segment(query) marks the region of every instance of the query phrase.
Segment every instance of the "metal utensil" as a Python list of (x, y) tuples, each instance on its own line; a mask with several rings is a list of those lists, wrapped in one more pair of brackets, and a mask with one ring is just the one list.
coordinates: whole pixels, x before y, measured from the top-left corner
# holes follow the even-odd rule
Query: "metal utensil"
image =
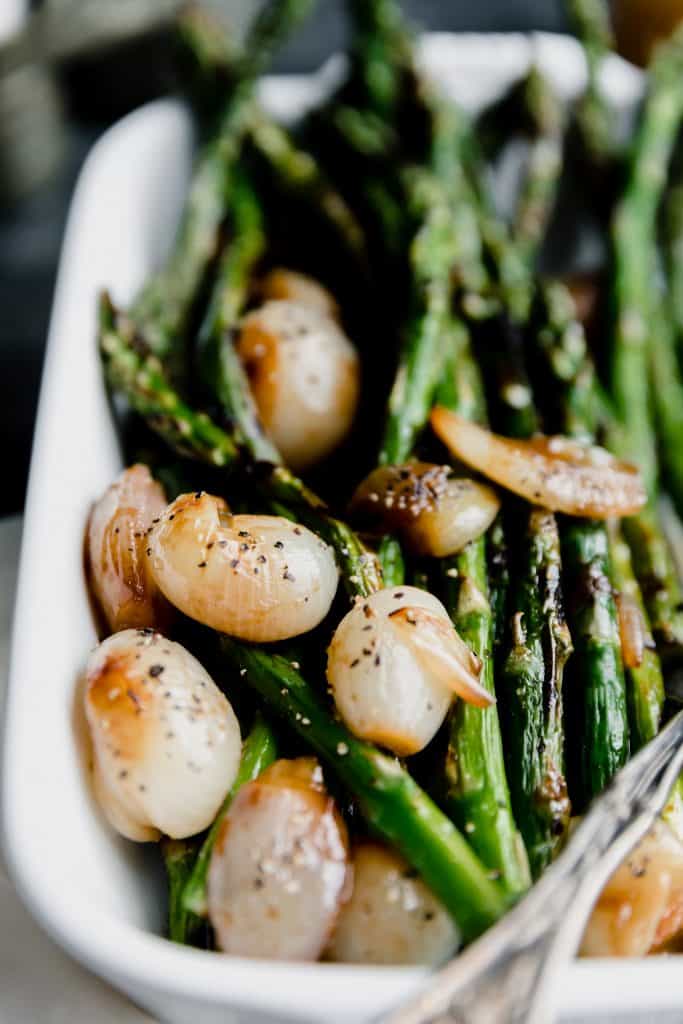
[(653, 741), (643, 748), (618, 774), (604, 793), (595, 800), (562, 854), (522, 900), (503, 919), (430, 980), (428, 987), (414, 1001), (383, 1018), (383, 1024), (533, 1024), (546, 1024), (554, 1018), (553, 995), (557, 973), (575, 953), (590, 911), (603, 885), (639, 839), (651, 828), (683, 766), (683, 711), (679, 712)]

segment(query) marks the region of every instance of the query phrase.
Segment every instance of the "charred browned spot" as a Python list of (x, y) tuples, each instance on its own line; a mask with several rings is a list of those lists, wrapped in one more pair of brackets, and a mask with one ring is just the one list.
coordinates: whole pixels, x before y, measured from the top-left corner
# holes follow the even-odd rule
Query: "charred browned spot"
[(89, 675), (87, 683), (86, 704), (92, 723), (115, 748), (120, 759), (138, 759), (144, 746), (146, 729), (139, 721), (150, 709), (153, 697), (133, 669), (132, 653), (114, 653), (108, 656), (96, 672)]

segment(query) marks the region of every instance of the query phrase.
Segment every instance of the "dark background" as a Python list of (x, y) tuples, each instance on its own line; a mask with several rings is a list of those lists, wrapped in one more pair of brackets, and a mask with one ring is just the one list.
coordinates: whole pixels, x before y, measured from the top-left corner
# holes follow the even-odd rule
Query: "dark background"
[[(63, 227), (74, 182), (85, 155), (97, 136), (114, 120), (132, 107), (166, 89), (166, 49), (163, 38), (153, 38), (59, 68), (59, 83), (66, 107), (65, 128), (65, 156), (58, 172), (42, 186), (0, 214), (0, 430), (5, 457), (3, 471), (4, 485), (0, 491), (0, 515), (16, 512), (22, 509), (45, 339)], [(427, 28), (460, 31), (567, 30), (561, 0), (405, 0), (404, 7), (416, 24)], [(280, 55), (275, 68), (285, 71), (315, 68), (330, 52), (344, 46), (344, 25), (339, 0), (320, 0), (315, 14)], [(246, 0), (231, 0), (244, 9)]]

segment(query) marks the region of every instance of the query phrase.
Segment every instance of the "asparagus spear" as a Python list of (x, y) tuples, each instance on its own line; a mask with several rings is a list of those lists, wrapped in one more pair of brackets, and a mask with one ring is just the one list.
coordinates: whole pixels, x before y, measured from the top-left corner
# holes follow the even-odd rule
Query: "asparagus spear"
[(452, 286), (450, 272), (458, 246), (447, 196), (437, 180), (426, 171), (412, 168), (405, 175), (406, 190), (412, 213), (420, 223), (410, 248), (410, 263), (412, 286), (412, 312), (403, 336), (398, 367), (389, 399), (388, 413), (379, 460), (381, 464), (395, 464), (405, 461), (411, 453), (417, 438), (428, 418), (439, 377), (442, 334), (447, 333)]
[(555, 517), (543, 509), (534, 509), (529, 517), (523, 546), (522, 575), (515, 587), (514, 613), (512, 617), (510, 646), (501, 670), (500, 691), (505, 698), (508, 775), (516, 817), (527, 847), (533, 878), (538, 877), (553, 858), (566, 835), (569, 821), (570, 806), (564, 772), (565, 751), (562, 686), (564, 668), (573, 647), (565, 620), (560, 585), (561, 558), (559, 533)]
[[(265, 8), (262, 17), (256, 19), (243, 52), (237, 51), (229, 34), (219, 20), (203, 10), (189, 9), (179, 18), (185, 50), (195, 69), (194, 80), (195, 105), (202, 112), (211, 111), (217, 104), (224, 103), (226, 83), (246, 94), (250, 92), (254, 80), (267, 64), (273, 50), (289, 29), (309, 11), (313, 0), (282, 0), (277, 4)], [(265, 163), (271, 176), (281, 190), (304, 201), (322, 221), (329, 224), (345, 247), (362, 263), (366, 260), (364, 233), (354, 214), (327, 180), (313, 154), (298, 147), (287, 131), (271, 119), (252, 101), (244, 113), (246, 131), (258, 154)]]
[[(617, 611), (613, 593), (607, 529), (602, 522), (566, 518), (561, 525), (562, 554), (567, 584), (569, 622), (574, 645), (574, 657), (571, 664), (580, 738), (580, 802), (586, 802), (599, 793), (628, 758), (629, 742), (626, 694)], [(594, 440), (596, 422), (595, 377), (586, 355), (586, 344), (581, 326), (574, 320), (572, 300), (561, 285), (555, 284), (539, 289), (535, 328), (530, 331), (530, 339), (543, 360), (543, 366), (554, 384), (549, 428), (585, 441)], [(547, 391), (547, 375), (542, 378)]]
[(275, 738), (270, 728), (261, 715), (257, 715), (248, 736), (244, 740), (238, 774), (213, 823), (191, 863), (191, 867), (181, 887), (178, 902), (180, 908), (179, 915), (182, 919), (182, 912), (204, 918), (207, 913), (207, 879), (212, 852), (224, 819), (237, 792), (245, 783), (258, 777), (277, 757)]
[[(220, 227), (225, 215), (231, 184), (231, 171), (241, 145), (254, 81), (268, 63), (275, 48), (286, 34), (307, 12), (312, 0), (276, 0), (267, 5), (256, 19), (249, 33), (245, 56), (239, 63), (239, 73), (234, 75), (231, 88), (222, 97), (215, 130), (200, 152), (178, 232), (170, 256), (162, 270), (150, 278), (134, 303), (130, 314), (153, 353), (165, 362), (171, 382), (181, 379), (185, 370), (187, 334), (200, 286), (218, 246)], [(181, 22), (181, 34), (195, 43), (202, 33), (189, 31), (191, 23)]]
[(683, 92), (680, 88), (680, 77), (683, 70), (683, 30), (679, 30), (672, 38), (657, 49), (650, 71), (650, 82), (622, 197), (616, 208), (612, 225), (615, 321), (611, 370), (611, 385), (617, 412), (625, 426), (627, 450), (623, 454), (637, 462), (650, 495), (656, 494), (657, 458), (650, 416), (648, 360), (649, 319), (658, 313), (652, 302), (652, 272), (655, 256), (656, 214), (666, 181), (667, 168), (683, 114)]
[(150, 350), (165, 364), (171, 381), (182, 380), (186, 371), (188, 333), (197, 295), (209, 266), (217, 250), (221, 225), (224, 218), (230, 187), (230, 171), (239, 149), (242, 129), (239, 123), (240, 109), (230, 108), (218, 135), (208, 142), (198, 156), (180, 225), (169, 257), (164, 267), (149, 279), (133, 304), (130, 315), (139, 333), (144, 335)]
[(197, 853), (196, 843), (193, 839), (173, 840), (167, 838), (162, 841), (161, 847), (168, 884), (168, 936), (172, 941), (182, 944), (191, 944), (203, 922), (192, 912), (187, 910), (183, 903), (183, 891), (191, 872)]
[(479, 935), (506, 910), (507, 900), (457, 829), (420, 788), (397, 760), (384, 754), (371, 744), (358, 740), (328, 711), (315, 691), (287, 659), (221, 636), (220, 644), (227, 661), (242, 673), (245, 680), (261, 697), (328, 765), (357, 801), (362, 813), (373, 830), (393, 844), (419, 872), (456, 921), (466, 942)]
[(244, 368), (233, 344), (232, 334), (249, 293), (250, 276), (265, 247), (265, 239), (260, 204), (244, 169), (235, 168), (233, 191), (230, 200), (230, 239), (220, 260), (208, 305), (197, 339), (197, 351), (200, 371), (208, 393), (215, 396), (228, 420), (233, 425), (236, 437), (256, 460), (274, 463), (280, 462), (278, 451), (262, 429)]
[[(631, 745), (634, 753), (657, 735), (660, 726), (665, 695), (661, 665), (651, 637), (646, 640), (642, 663), (626, 669)], [(634, 602), (640, 611), (645, 629), (650, 631), (642, 595), (633, 570), (630, 550), (617, 523), (609, 525), (610, 552), (614, 583), (619, 595), (625, 595)]]
[(677, 181), (669, 190), (665, 200), (664, 221), (667, 260), (666, 265), (670, 294), (671, 314), (679, 342), (683, 336), (683, 184)]
[(604, 60), (613, 48), (612, 36), (607, 3), (603, 0), (569, 0), (568, 6), (570, 15), (583, 46), (586, 59), (588, 78), (587, 89), (578, 102), (576, 112), (577, 121), (586, 150), (596, 164), (604, 164), (615, 155), (616, 148), (613, 129), (614, 115), (607, 102), (600, 83), (600, 74)]
[(624, 520), (623, 529), (631, 550), (633, 566), (642, 591), (650, 622), (658, 647), (665, 656), (671, 648), (679, 649), (683, 643), (683, 596), (668, 542), (662, 529), (656, 502), (652, 500), (639, 515)]
[[(499, 876), (507, 891), (516, 896), (529, 886), (529, 866), (523, 844), (512, 814), (497, 705), (481, 710), (459, 700), (453, 707), (448, 724), (448, 747), (443, 771), (445, 786), (443, 801), (446, 810), (460, 828), (466, 832), (473, 848), (484, 864)], [(493, 653), (495, 622), (490, 601), (486, 535), (467, 544), (463, 551), (441, 563), (441, 578), (446, 606), (461, 637), (482, 661), (481, 684), (495, 694)], [(469, 339), (464, 325), (458, 323), (438, 397), (439, 402), (468, 417), (484, 419), (483, 383), (469, 346)]]
[(512, 240), (520, 259), (531, 273), (535, 270), (538, 254), (553, 211), (561, 172), (565, 116), (563, 105), (555, 94), (551, 85), (538, 69), (533, 67), (524, 82), (523, 101), (530, 121), (532, 140), (524, 179), (518, 199), (513, 221)]
[(405, 580), (405, 565), (401, 546), (392, 535), (384, 535), (381, 539), (377, 553), (378, 560), (382, 571), (383, 587), (392, 587), (401, 585)]
[(168, 381), (157, 356), (151, 353), (138, 331), (136, 323), (126, 316), (116, 311), (108, 295), (103, 292), (99, 309), (99, 341), (107, 379), (112, 388), (125, 394), (131, 405), (172, 448), (182, 455), (190, 454), (210, 464), (222, 467), (234, 467), (240, 455), (232, 437), (212, 422), (205, 414), (196, 412), (187, 405)]
[[(667, 645), (683, 641), (683, 624), (680, 607), (680, 590), (666, 542), (662, 534), (657, 511), (657, 464), (655, 440), (650, 416), (649, 353), (652, 344), (650, 325), (656, 325), (661, 312), (652, 301), (652, 270), (656, 260), (656, 215), (666, 178), (666, 171), (683, 114), (683, 97), (678, 86), (683, 65), (683, 31), (679, 31), (656, 51), (651, 70), (651, 82), (635, 143), (624, 194), (614, 213), (613, 228), (615, 324), (611, 373), (612, 388), (617, 411), (625, 427), (618, 440), (618, 453), (637, 462), (650, 492), (650, 504), (643, 513), (625, 522), (625, 533), (631, 547), (634, 568), (641, 585), (653, 631), (658, 642)], [(655, 356), (662, 360), (662, 336), (654, 335)]]
[(396, 117), (401, 98), (403, 79), (407, 70), (412, 68), (412, 48), (410, 38), (403, 21), (400, 7), (392, 0), (348, 0), (353, 29), (351, 44), (351, 70), (350, 83), (347, 90), (353, 95), (357, 106), (368, 109), (390, 124)]
[[(562, 691), (564, 668), (573, 646), (566, 623), (559, 580), (561, 564), (560, 541), (554, 515), (534, 508), (529, 512), (513, 505), (510, 514), (518, 530), (521, 515), (525, 540), (509, 590), (509, 630), (503, 635), (505, 655), (502, 660), (498, 690), (506, 698), (502, 704), (506, 733), (506, 755), (513, 809), (526, 845), (534, 878), (545, 868), (565, 835), (570, 813), (564, 777), (564, 731), (562, 719)], [(521, 353), (517, 351), (518, 337), (513, 335), (515, 347), (498, 353), (497, 362), (508, 376), (500, 386), (498, 408), (502, 429), (514, 436), (529, 436), (537, 427), (538, 419)]]

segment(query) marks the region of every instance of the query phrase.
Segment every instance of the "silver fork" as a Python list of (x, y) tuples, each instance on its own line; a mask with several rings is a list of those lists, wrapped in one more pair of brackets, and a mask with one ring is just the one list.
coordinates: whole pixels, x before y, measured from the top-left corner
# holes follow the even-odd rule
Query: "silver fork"
[(530, 891), (499, 923), (430, 980), (426, 989), (410, 1003), (383, 1018), (383, 1024), (548, 1024), (555, 1016), (556, 975), (576, 951), (593, 904), (605, 882), (641, 837), (651, 828), (683, 766), (683, 709), (671, 720), (668, 725), (619, 772), (603, 795), (595, 800), (562, 854)]

